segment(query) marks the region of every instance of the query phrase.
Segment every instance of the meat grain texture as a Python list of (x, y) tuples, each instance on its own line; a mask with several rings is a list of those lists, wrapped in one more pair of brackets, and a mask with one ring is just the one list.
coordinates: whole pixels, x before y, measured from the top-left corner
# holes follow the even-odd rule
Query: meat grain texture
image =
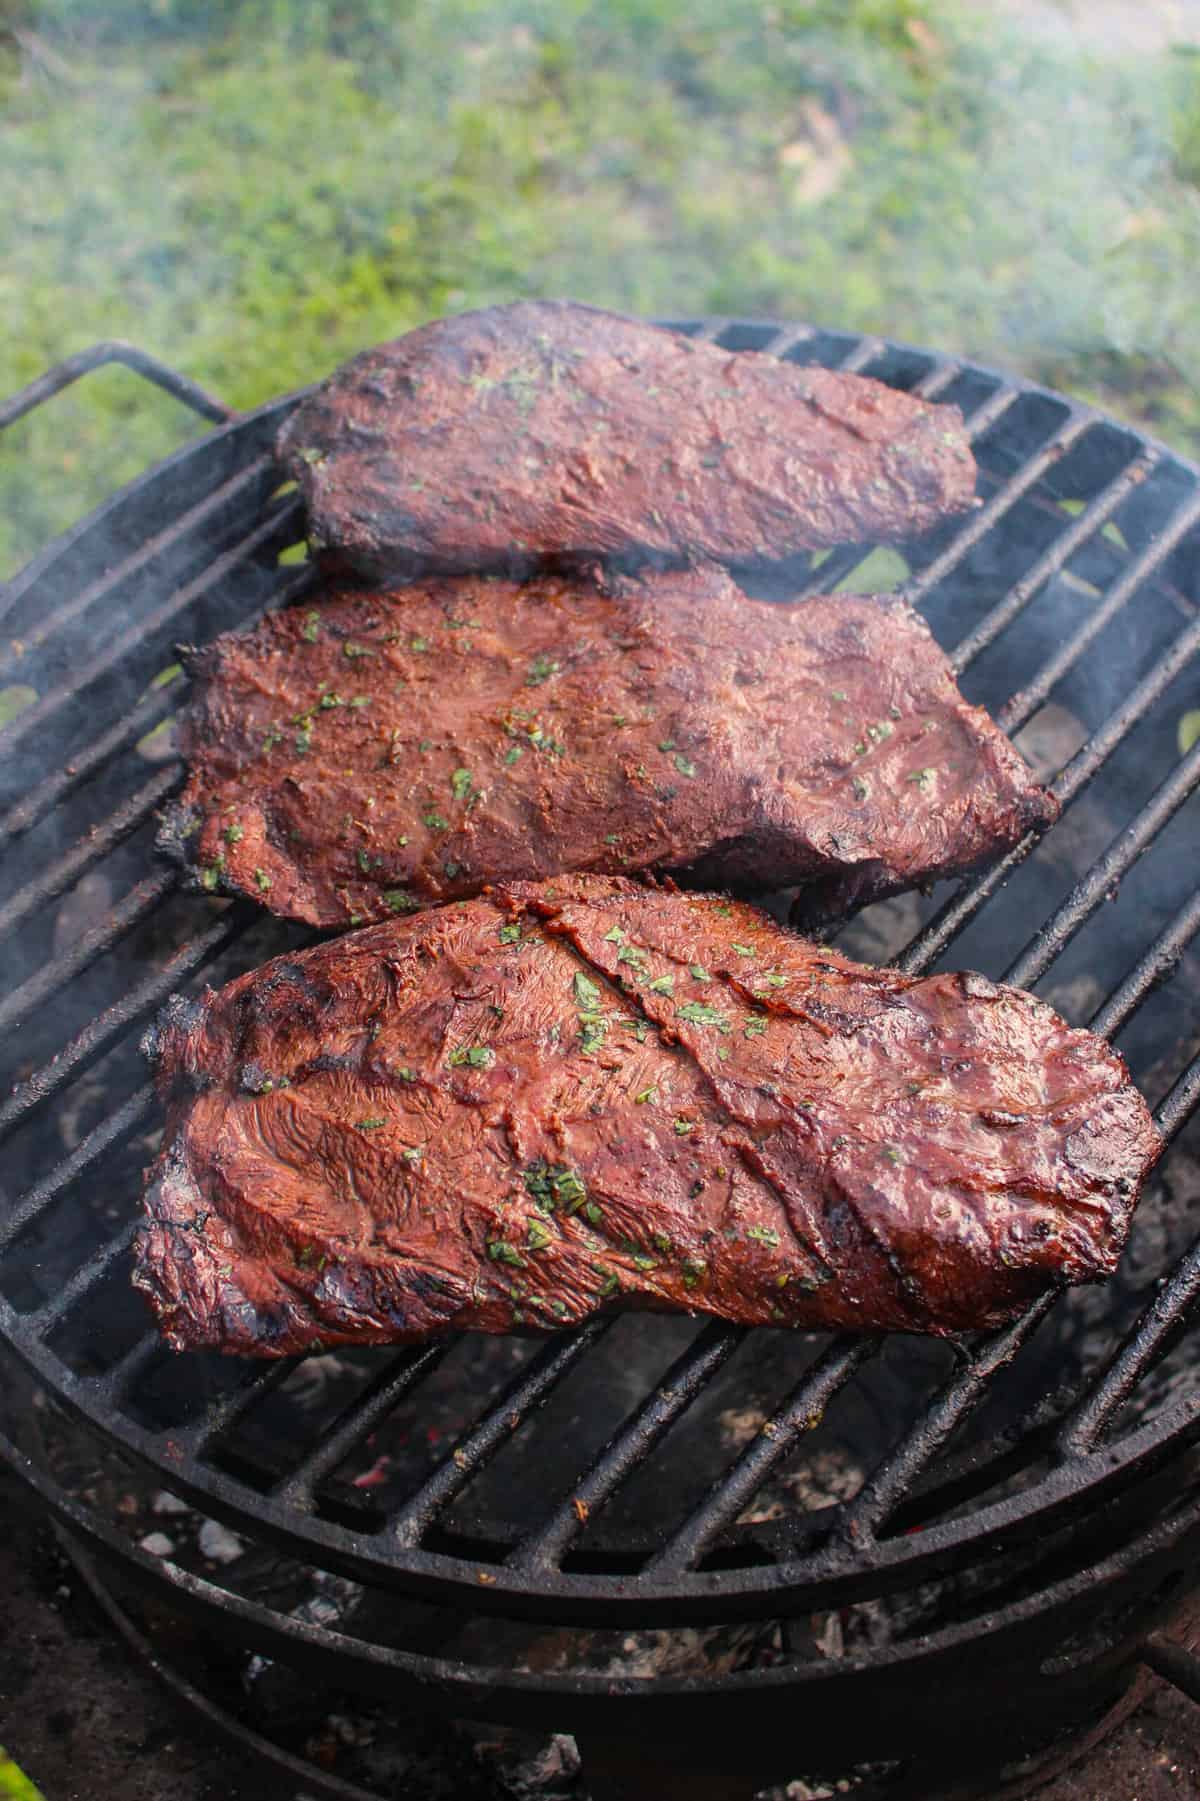
[(223, 636), (195, 659), (196, 694), (182, 731), (191, 778), (162, 840), (186, 858), (204, 888), (247, 894), (283, 915), (327, 927), (360, 924), (478, 891), (484, 883), (578, 872), (688, 871), (695, 881), (747, 890), (808, 883), (802, 903), (810, 922), (986, 860), (1055, 817), (1059, 808), (983, 710), (966, 705), (926, 624), (898, 598), (843, 595), (786, 605), (748, 599), (724, 572), (708, 566), (601, 587), (555, 576), (525, 586), (483, 577), (435, 579), (401, 592), (348, 592), (270, 615), (251, 631)]
[(1141, 1181), (1161, 1147), (1154, 1126), (1117, 1053), (1028, 994), (967, 974), (914, 979), (865, 967), (792, 936), (753, 908), (718, 897), (649, 889), (617, 879), (579, 877), (507, 890), (344, 937), (254, 971), (198, 1003), (176, 1003), (157, 1028), (158, 1080), (170, 1111), (162, 1152), (150, 1173), (135, 1272), (171, 1345), (275, 1356), (321, 1345), (415, 1342), (453, 1330), (551, 1330), (626, 1306), (707, 1314), (746, 1324), (949, 1333), (998, 1324), (1052, 1286), (1101, 1278), (1116, 1266)]
[(385, 581), (425, 571), (524, 570), (548, 559), (715, 560), (736, 566), (844, 543), (910, 538), (974, 504), (975, 466), (960, 414), (861, 376), (804, 367), (757, 352), (737, 352), (590, 307), (538, 300), (441, 319), (356, 357), (301, 401), (280, 432), (278, 454), (303, 491), (313, 549), (332, 563)]

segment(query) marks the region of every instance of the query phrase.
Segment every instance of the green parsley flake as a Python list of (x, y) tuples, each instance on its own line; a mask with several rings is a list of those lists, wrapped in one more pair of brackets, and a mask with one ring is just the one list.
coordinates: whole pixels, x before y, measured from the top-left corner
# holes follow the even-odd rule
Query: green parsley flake
[(320, 626), (320, 615), (317, 609), (311, 609), (305, 614), (301, 634), (302, 638), (309, 643), (315, 642), (318, 638)]
[(622, 929), (618, 926), (614, 925), (605, 935), (605, 941), (623, 945), (626, 941), (626, 936)]
[(403, 889), (392, 889), (384, 892), (381, 899), (392, 913), (400, 913), (418, 910), (420, 903)]
[(521, 931), (519, 923), (511, 922), (500, 926), (498, 936), (500, 942), (504, 944), (516, 943), (520, 941)]
[(681, 1118), (675, 1118), (673, 1125), (676, 1135), (686, 1136), (697, 1129), (696, 1122)]
[(601, 1207), (596, 1203), (590, 1200), (585, 1203), (583, 1210), (584, 1216), (593, 1227), (600, 1227), (603, 1217)]
[(271, 879), (263, 869), (256, 867), (253, 872), (256, 885), (261, 892), (268, 892), (272, 887)]
[(681, 1269), (684, 1286), (690, 1290), (695, 1288), (707, 1271), (707, 1263), (703, 1258), (689, 1257), (684, 1259), (681, 1265)]
[(576, 1003), (581, 1009), (594, 1010), (599, 1006), (601, 999), (601, 991), (598, 985), (582, 971), (577, 971), (573, 978), (573, 992)]
[(449, 1053), (448, 1064), (453, 1067), (467, 1065), (474, 1068), (488, 1068), (495, 1062), (495, 1051), (489, 1046), (460, 1047)]
[(652, 1086), (641, 1091), (634, 1096), (635, 1103), (641, 1104), (658, 1101), (658, 1092), (656, 1087)]
[(454, 769), (451, 779), (451, 787), (455, 798), (460, 801), (465, 800), (469, 797), (472, 791), (472, 779), (471, 772), (465, 768)]
[(746, 1022), (744, 1036), (749, 1040), (766, 1032), (768, 1022), (766, 1018), (761, 1016), (751, 1016)]
[(744, 958), (748, 958), (756, 956), (756, 951), (753, 947), (737, 943), (733, 943), (732, 948), (736, 954)]
[(429, 647), (429, 642), (426, 638), (419, 636), (414, 636), (410, 642), (410, 648), (413, 652), (422, 653), (428, 651)]
[(506, 766), (511, 766), (515, 764), (522, 755), (522, 747), (515, 745), (509, 748), (504, 756), (503, 761)]
[(674, 979), (672, 975), (665, 975), (652, 981), (649, 985), (650, 992), (668, 995), (673, 995)]
[(213, 892), (217, 890), (224, 862), (223, 857), (210, 864), (203, 866), (200, 871), (200, 883), (206, 891)]
[(225, 828), (223, 836), (227, 845), (234, 846), (245, 837), (244, 829), (238, 823), (233, 823)]
[(908, 782), (914, 784), (920, 788), (922, 792), (929, 792), (937, 772), (935, 767), (926, 767), (910, 773), (906, 778)]
[(372, 1131), (382, 1128), (386, 1123), (385, 1119), (381, 1118), (368, 1118), (355, 1122), (357, 1130), (364, 1131)]
[(644, 969), (647, 960), (645, 952), (637, 948), (626, 945), (621, 945), (618, 950), (617, 959), (618, 964), (626, 963), (639, 970)]
[(541, 1219), (536, 1217), (528, 1221), (527, 1248), (532, 1251), (542, 1250), (552, 1243), (553, 1235)]
[(680, 774), (688, 778), (694, 778), (697, 773), (696, 764), (681, 753), (676, 753), (673, 759), (674, 765)]
[(504, 1240), (492, 1240), (487, 1242), (487, 1252), (490, 1259), (517, 1268), (527, 1268), (526, 1261), (516, 1247)]
[(689, 1002), (676, 1009), (680, 1018), (692, 1024), (717, 1027), (720, 1031), (728, 1031), (731, 1027), (727, 1017), (717, 1009), (705, 1003)]
[(560, 1206), (568, 1216), (578, 1211), (587, 1199), (586, 1186), (580, 1177), (569, 1167), (550, 1165), (541, 1159), (526, 1168), (523, 1177), (526, 1189), (542, 1212), (551, 1212)]
[(370, 648), (348, 638), (343, 644), (343, 655), (350, 660), (355, 660), (371, 656), (375, 653)]
[(746, 1237), (759, 1241), (771, 1248), (777, 1248), (780, 1242), (779, 1235), (774, 1228), (764, 1225), (755, 1225), (747, 1228)]
[(526, 674), (525, 685), (532, 686), (540, 685), (559, 672), (561, 666), (558, 661), (551, 659), (542, 653), (535, 657)]
[(689, 966), (689, 974), (697, 981), (703, 983), (711, 982), (712, 978), (710, 972), (705, 968), (698, 964), (693, 964)]

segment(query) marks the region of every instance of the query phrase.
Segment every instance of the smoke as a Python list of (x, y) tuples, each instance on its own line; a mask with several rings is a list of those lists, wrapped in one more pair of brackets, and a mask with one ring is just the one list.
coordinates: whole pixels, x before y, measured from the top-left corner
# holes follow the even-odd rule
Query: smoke
[[(1200, 200), (1200, 79), (1195, 56), (1162, 48), (1162, 33), (1132, 37), (1054, 27), (1061, 8), (856, 0), (846, 4), (708, 0), (680, 9), (660, 0), (460, 0), (438, 6), (362, 0), (96, 6), (81, 0), (0, 0), (7, 31), (0, 208), (1, 390), (97, 337), (127, 335), (178, 364), (241, 407), (312, 380), (355, 350), (437, 313), (533, 293), (558, 293), (653, 314), (716, 310), (802, 317), (972, 352), (1100, 396), (1178, 437), (1196, 432), (1200, 328), (1193, 302)], [(193, 428), (185, 416), (124, 373), (97, 376), (9, 434), (1, 479), (0, 568), (15, 566), (50, 535)]]

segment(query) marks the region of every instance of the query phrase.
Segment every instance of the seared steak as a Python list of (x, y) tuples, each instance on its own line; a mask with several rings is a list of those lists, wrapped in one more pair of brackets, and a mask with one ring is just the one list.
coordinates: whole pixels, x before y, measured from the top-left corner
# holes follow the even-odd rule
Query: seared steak
[(479, 577), (438, 579), (400, 593), (346, 593), (268, 617), (252, 631), (224, 636), (197, 658), (198, 693), (183, 733), (192, 776), (163, 842), (183, 847), (204, 886), (245, 892), (280, 913), (326, 927), (359, 923), (477, 891), (485, 882), (583, 869), (616, 873), (692, 866), (702, 881), (745, 888), (815, 881), (826, 913), (971, 866), (1054, 818), (1058, 808), (982, 710), (966, 705), (925, 625), (901, 600), (844, 595), (788, 606), (750, 600), (713, 568), (650, 575), (613, 593), (554, 577), (524, 587)]
[(278, 452), (307, 502), (311, 543), (335, 563), (386, 580), (428, 570), (527, 569), (548, 558), (711, 559), (739, 564), (847, 542), (911, 537), (973, 503), (976, 469), (959, 413), (856, 375), (804, 368), (757, 353), (737, 353), (593, 308), (560, 302), (522, 302), (436, 321), (352, 360), (301, 402), (279, 433)]
[(1141, 1180), (1161, 1148), (1149, 1114), (1114, 1050), (1028, 994), (967, 974), (914, 979), (865, 967), (795, 937), (749, 906), (602, 878), (572, 876), (544, 886), (525, 885), (330, 941), (169, 1009), (158, 1029), (159, 1085), (170, 1110), (162, 1151), (150, 1173), (135, 1272), (171, 1345), (275, 1355), (331, 1344), (417, 1341), (446, 1331), (566, 1328), (604, 1309), (635, 1307), (711, 1314), (749, 1324), (951, 1333), (1001, 1322), (1048, 1287), (1106, 1276), (1118, 1261)]

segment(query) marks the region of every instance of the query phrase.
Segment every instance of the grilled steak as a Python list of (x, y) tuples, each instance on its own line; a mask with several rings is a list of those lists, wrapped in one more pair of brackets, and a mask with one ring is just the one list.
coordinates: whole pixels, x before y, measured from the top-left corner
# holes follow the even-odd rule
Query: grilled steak
[(354, 592), (269, 616), (251, 632), (224, 636), (197, 658), (198, 694), (183, 734), (192, 776), (163, 841), (183, 848), (205, 886), (245, 892), (282, 914), (325, 926), (349, 925), (477, 891), (485, 882), (583, 869), (608, 872), (694, 867), (702, 880), (745, 888), (816, 880), (827, 913), (972, 865), (1055, 817), (1057, 807), (983, 711), (966, 705), (924, 623), (900, 600), (841, 595), (785, 607), (746, 599), (722, 571), (655, 572), (610, 592), (553, 577), (525, 587), (479, 577), (437, 579), (399, 594)]
[(597, 309), (560, 302), (523, 302), (437, 321), (353, 359), (300, 404), (281, 430), (277, 452), (304, 492), (314, 548), (372, 577), (389, 579), (429, 570), (525, 569), (547, 558), (712, 559), (737, 564), (848, 542), (911, 537), (973, 503), (976, 468), (957, 408), (930, 404), (865, 377), (800, 367), (761, 354), (732, 352)]
[(706, 1313), (749, 1324), (951, 1333), (1001, 1322), (1046, 1288), (1110, 1274), (1124, 1242), (1139, 1184), (1160, 1149), (1156, 1130), (1117, 1053), (1028, 994), (967, 974), (915, 979), (865, 967), (794, 937), (751, 906), (591, 876), (511, 889), (343, 937), (247, 974), (199, 1003), (176, 1002), (158, 1026), (159, 1084), (170, 1111), (163, 1148), (150, 1176), (135, 1272), (171, 1345), (277, 1355), (324, 1344), (416, 1341), (454, 1328), (499, 1332), (573, 1325), (606, 1308), (633, 1307)]

